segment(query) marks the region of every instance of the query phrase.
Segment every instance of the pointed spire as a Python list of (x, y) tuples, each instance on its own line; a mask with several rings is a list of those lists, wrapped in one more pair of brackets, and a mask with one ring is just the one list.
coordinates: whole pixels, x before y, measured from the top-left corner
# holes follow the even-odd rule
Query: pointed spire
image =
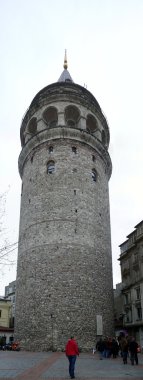
[(64, 63), (63, 68), (64, 66), (64, 69), (59, 79), (58, 78), (58, 82), (73, 82), (72, 78), (71, 78), (70, 74), (67, 69), (68, 68), (67, 59), (67, 50), (65, 49)]
[(67, 69), (68, 68), (67, 59), (67, 50), (65, 48), (65, 53), (64, 62), (64, 66), (63, 64), (64, 69)]

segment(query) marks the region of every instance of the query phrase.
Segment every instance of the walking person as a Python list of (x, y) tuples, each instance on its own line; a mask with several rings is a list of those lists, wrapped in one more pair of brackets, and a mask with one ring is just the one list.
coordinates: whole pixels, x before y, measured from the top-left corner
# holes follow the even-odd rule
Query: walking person
[(112, 340), (112, 349), (111, 351), (114, 359), (115, 358), (118, 356), (119, 346), (116, 339), (114, 337)]
[(97, 342), (96, 347), (97, 351), (98, 349), (99, 355), (99, 359), (102, 360), (103, 359), (103, 355), (105, 348), (105, 343), (102, 339), (101, 337), (100, 340)]
[(138, 364), (138, 357), (137, 353), (138, 343), (136, 342), (134, 337), (132, 337), (132, 338), (129, 345), (130, 356), (131, 364), (134, 365), (134, 360), (136, 363), (137, 366)]
[(128, 342), (126, 338), (124, 337), (122, 337), (120, 343), (123, 360), (123, 363), (126, 364), (127, 364), (128, 350)]
[(75, 371), (75, 365), (77, 354), (79, 357), (79, 351), (77, 343), (75, 339), (74, 340), (74, 336), (71, 336), (71, 337), (68, 341), (66, 345), (65, 351), (67, 358), (68, 356), (69, 364), (69, 374), (71, 378), (71, 379), (75, 378), (74, 369)]

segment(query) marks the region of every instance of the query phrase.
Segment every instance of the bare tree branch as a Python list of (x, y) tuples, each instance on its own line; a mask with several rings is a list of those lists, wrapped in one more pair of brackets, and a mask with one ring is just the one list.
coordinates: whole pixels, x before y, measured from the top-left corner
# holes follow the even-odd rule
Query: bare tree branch
[(6, 203), (7, 195), (8, 191), (4, 192), (5, 193), (0, 194), (0, 265), (1, 269), (2, 267), (14, 265), (16, 262), (16, 253), (18, 245), (18, 242), (9, 243), (7, 236), (7, 230), (4, 224), (4, 220)]

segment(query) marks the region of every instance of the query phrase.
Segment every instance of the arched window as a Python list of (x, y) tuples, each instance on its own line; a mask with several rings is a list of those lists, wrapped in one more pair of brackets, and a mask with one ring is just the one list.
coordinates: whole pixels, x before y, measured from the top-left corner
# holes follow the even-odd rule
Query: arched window
[(94, 182), (97, 182), (97, 173), (95, 169), (92, 169), (92, 178)]
[(53, 146), (49, 146), (49, 153), (52, 153), (53, 151)]
[(53, 174), (55, 171), (55, 165), (54, 161), (49, 161), (47, 164), (47, 174)]
[(92, 155), (92, 161), (95, 162), (95, 157), (96, 156)]
[(76, 127), (78, 123), (80, 115), (80, 113), (77, 107), (73, 106), (67, 106), (65, 110), (65, 118), (66, 124), (67, 126), (73, 128), (71, 127)]
[(72, 148), (72, 151), (75, 155), (77, 153), (77, 149), (74, 145)]
[(86, 124), (86, 128), (88, 132), (93, 133), (95, 132), (98, 127), (97, 122), (95, 118), (92, 114), (88, 114), (87, 117)]
[(33, 135), (36, 134), (37, 130), (37, 121), (36, 117), (34, 117), (29, 121), (28, 126), (28, 130), (29, 134)]
[(43, 113), (43, 119), (45, 120), (49, 127), (54, 127), (56, 126), (58, 122), (58, 118), (57, 109), (54, 107), (50, 107), (46, 109)]

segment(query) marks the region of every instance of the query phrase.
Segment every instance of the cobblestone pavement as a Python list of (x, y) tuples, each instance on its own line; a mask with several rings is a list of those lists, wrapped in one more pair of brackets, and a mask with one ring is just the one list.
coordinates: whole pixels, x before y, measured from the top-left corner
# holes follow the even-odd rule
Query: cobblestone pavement
[[(65, 380), (69, 379), (68, 370), (68, 361), (64, 353), (40, 352), (26, 352), (22, 351), (18, 352), (4, 351), (0, 351), (0, 380)], [(113, 359), (106, 359), (100, 360), (97, 353), (94, 355), (81, 353), (76, 362), (75, 375), (77, 380), (87, 380), (85, 379), (94, 380), (123, 380), (127, 379), (131, 380), (143, 380), (143, 355), (139, 353), (139, 365), (132, 366), (128, 358), (128, 365), (124, 365), (121, 358)]]

